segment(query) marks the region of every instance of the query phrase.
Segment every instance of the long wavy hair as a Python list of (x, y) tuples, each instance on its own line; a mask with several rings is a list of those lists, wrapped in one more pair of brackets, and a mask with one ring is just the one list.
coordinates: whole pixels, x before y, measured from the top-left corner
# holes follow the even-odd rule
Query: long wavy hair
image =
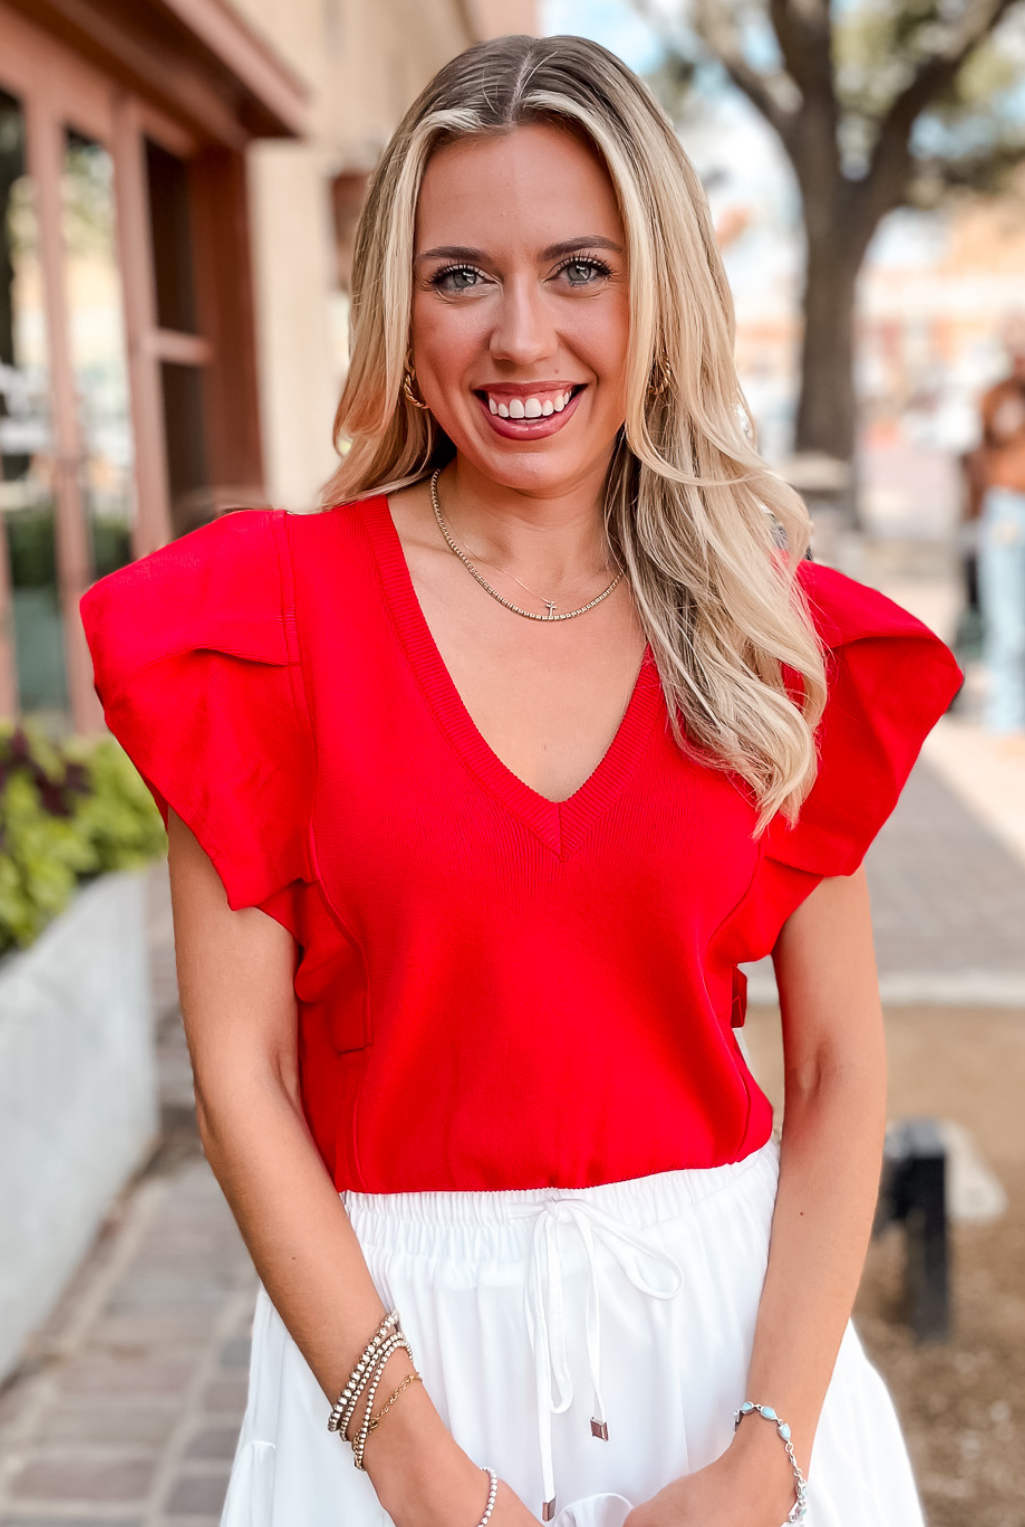
[(734, 309), (704, 191), (667, 117), (643, 81), (601, 44), (574, 36), (507, 36), (472, 47), (443, 66), (410, 107), (382, 156), (358, 224), (353, 263), (350, 366), (334, 422), (340, 465), (322, 492), (325, 506), (404, 488), (452, 459), (455, 447), (431, 414), (412, 407), (401, 388), (410, 336), (415, 210), (425, 168), (436, 149), (460, 138), (509, 133), (522, 123), (547, 123), (581, 134), (603, 161), (615, 190), (627, 236), (630, 328), (626, 366), (626, 416), (614, 445), (605, 482), (604, 521), (610, 561), (625, 570), (659, 673), (676, 744), (748, 782), (758, 806), (758, 832), (779, 811), (793, 821), (817, 773), (814, 732), (827, 696), (823, 652), (795, 576), (809, 541), (809, 518), (801, 498), (768, 468), (755, 449), (753, 423), (734, 368)]

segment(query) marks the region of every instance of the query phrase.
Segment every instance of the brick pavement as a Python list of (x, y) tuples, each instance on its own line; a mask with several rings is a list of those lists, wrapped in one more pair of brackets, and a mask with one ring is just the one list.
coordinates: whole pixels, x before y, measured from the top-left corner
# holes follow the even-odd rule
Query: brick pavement
[(157, 865), (147, 885), (161, 1093), (162, 1143), (156, 1155), (114, 1205), (96, 1242), (51, 1319), (36, 1334), (14, 1379), (0, 1395), (0, 1527), (213, 1527), (217, 1523), (244, 1403), (256, 1277), (230, 1212), (204, 1159), (195, 1130), (190, 1068), (178, 1011), (166, 866)]
[(198, 1149), (178, 1145), (125, 1193), (57, 1311), (32, 1342), (23, 1369), (0, 1400), (0, 1525), (13, 1527), (207, 1527), (217, 1521), (244, 1401), (255, 1275), (228, 1208)]

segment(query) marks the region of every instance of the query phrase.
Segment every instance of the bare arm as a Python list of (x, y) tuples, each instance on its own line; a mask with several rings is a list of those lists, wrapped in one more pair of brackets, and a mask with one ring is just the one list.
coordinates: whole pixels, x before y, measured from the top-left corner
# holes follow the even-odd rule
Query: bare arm
[[(884, 1036), (864, 871), (823, 881), (787, 921), (773, 954), (782, 1008), (786, 1090), (780, 1173), (767, 1271), (760, 1302), (746, 1397), (772, 1406), (792, 1427), (794, 1452), (805, 1473), (819, 1416), (860, 1278), (878, 1191), (885, 1121), (886, 1086)], [(794, 1503), (792, 1474), (775, 1427), (755, 1416), (742, 1423), (730, 1448), (714, 1465), (669, 1486), (630, 1515), (630, 1527), (778, 1527)]]
[[(179, 990), (195, 1084), (198, 1123), (205, 1154), (233, 1212), (263, 1285), (325, 1392), (324, 1420), (368, 1341), (387, 1313), (342, 1203), (307, 1127), (300, 1099), (297, 1056), (297, 1010), (293, 986), (296, 946), (289, 932), (257, 907), (232, 912), (214, 866), (187, 826), (172, 812), (169, 819), (169, 859)], [(400, 1527), (431, 1527), (442, 1522), (471, 1527), (482, 1515), (488, 1492), (487, 1476), (452, 1438), (422, 1383), (412, 1383), (367, 1444), (365, 1464), (381, 1502)], [(517, 1527), (534, 1520), (512, 1490), (502, 1481), (491, 1520), (499, 1527)], [(376, 1408), (413, 1367), (404, 1348), (389, 1357), (375, 1401)], [(348, 1430), (353, 1435), (364, 1412)]]

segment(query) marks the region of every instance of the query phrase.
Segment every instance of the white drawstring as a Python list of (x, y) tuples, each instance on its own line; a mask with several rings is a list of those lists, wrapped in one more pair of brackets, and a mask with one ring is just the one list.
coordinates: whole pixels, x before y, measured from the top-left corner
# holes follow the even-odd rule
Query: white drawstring
[[(535, 1365), (543, 1494), (542, 1521), (551, 1521), (556, 1511), (551, 1417), (568, 1409), (573, 1397), (564, 1330), (564, 1292), (558, 1245), (558, 1225), (572, 1222), (577, 1228), (587, 1257), (589, 1278), (586, 1319), (587, 1356), (595, 1409), (591, 1422), (592, 1435), (608, 1440), (608, 1431), (600, 1388), (600, 1306), (595, 1238), (605, 1243), (638, 1291), (662, 1299), (674, 1298), (682, 1288), (683, 1273), (675, 1259), (650, 1240), (580, 1196), (555, 1197), (540, 1206), (531, 1203), (513, 1214), (536, 1214), (524, 1294), (526, 1318)], [(644, 1258), (660, 1263), (674, 1274), (674, 1287), (662, 1290), (644, 1278), (639, 1265)], [(558, 1402), (552, 1398), (552, 1376), (557, 1386)]]

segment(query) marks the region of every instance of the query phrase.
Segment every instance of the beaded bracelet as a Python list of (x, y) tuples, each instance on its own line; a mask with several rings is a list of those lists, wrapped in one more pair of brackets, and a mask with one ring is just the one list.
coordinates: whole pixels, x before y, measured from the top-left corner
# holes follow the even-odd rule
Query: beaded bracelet
[(807, 1484), (795, 1457), (792, 1443), (790, 1426), (779, 1417), (773, 1407), (745, 1400), (741, 1406), (735, 1413), (735, 1432), (746, 1415), (757, 1412), (765, 1419), (775, 1423), (779, 1435), (782, 1441), (794, 1475), (796, 1502), (786, 1519), (786, 1523), (800, 1523), (804, 1521), (807, 1513)]
[(485, 1527), (492, 1513), (497, 1492), (498, 1478), (496, 1471), (491, 1466), (482, 1466), (483, 1471), (488, 1473), (490, 1480), (490, 1488), (486, 1508), (478, 1527)]
[(353, 1443), (354, 1463), (357, 1468), (364, 1469), (363, 1458), (375, 1395), (388, 1358), (394, 1350), (400, 1347), (406, 1348), (412, 1361), (412, 1353), (408, 1339), (402, 1332), (396, 1332), (381, 1349), (377, 1366), (370, 1384), (366, 1409), (359, 1433)]
[(394, 1324), (397, 1329), (399, 1322), (398, 1310), (392, 1310), (386, 1317), (372, 1339), (368, 1344), (331, 1411), (327, 1424), (328, 1430), (334, 1432), (341, 1430), (341, 1418), (349, 1403), (356, 1385), (366, 1372), (373, 1356), (380, 1348), (384, 1341), (388, 1328)]
[(371, 1362), (351, 1396), (342, 1414), (338, 1434), (345, 1440), (351, 1441), (355, 1447), (355, 1439), (348, 1436), (349, 1425), (355, 1415), (361, 1398), (368, 1385), (370, 1385), (368, 1407), (364, 1414), (364, 1420), (369, 1416), (374, 1394), (387, 1359), (397, 1346), (405, 1346), (412, 1358), (412, 1353), (407, 1340), (401, 1331), (395, 1331), (376, 1352)]

